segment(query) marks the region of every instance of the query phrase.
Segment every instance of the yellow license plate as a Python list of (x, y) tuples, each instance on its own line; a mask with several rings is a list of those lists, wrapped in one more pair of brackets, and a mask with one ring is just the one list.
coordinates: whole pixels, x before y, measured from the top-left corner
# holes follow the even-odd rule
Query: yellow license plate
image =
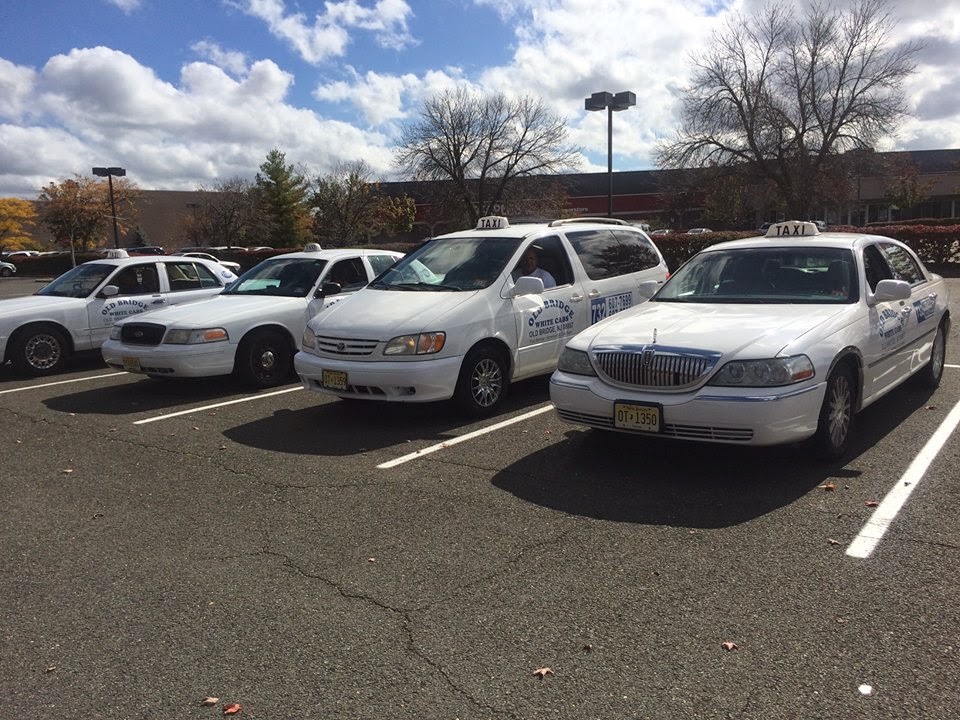
[(125, 371), (134, 372), (140, 372), (141, 368), (138, 358), (134, 357), (124, 356), (122, 359), (123, 363), (123, 367)]
[(644, 432), (657, 433), (661, 431), (662, 415), (662, 408), (657, 405), (642, 405), (630, 403), (617, 402), (614, 406), (614, 424), (616, 428)]
[(324, 388), (341, 391), (346, 391), (348, 383), (348, 376), (346, 372), (329, 370), (322, 370), (321, 386)]

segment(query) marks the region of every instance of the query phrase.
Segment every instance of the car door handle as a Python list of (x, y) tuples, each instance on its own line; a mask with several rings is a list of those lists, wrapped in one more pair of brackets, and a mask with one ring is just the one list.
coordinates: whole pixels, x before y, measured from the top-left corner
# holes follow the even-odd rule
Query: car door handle
[(573, 302), (580, 302), (584, 299), (582, 295), (578, 294), (575, 294), (570, 297), (570, 301)]
[(588, 296), (592, 298), (592, 297), (596, 297), (600, 295), (600, 291), (596, 289), (593, 289), (589, 291)]
[(161, 305), (166, 303), (165, 299), (159, 299), (153, 300), (151, 304), (156, 305)]

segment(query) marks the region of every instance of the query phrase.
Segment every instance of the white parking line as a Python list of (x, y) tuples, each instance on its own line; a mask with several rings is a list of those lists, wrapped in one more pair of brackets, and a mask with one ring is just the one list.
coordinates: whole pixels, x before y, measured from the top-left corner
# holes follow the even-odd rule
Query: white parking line
[(896, 484), (888, 493), (859, 533), (846, 550), (846, 555), (856, 558), (865, 559), (870, 556), (912, 493), (919, 484), (929, 466), (960, 422), (960, 403), (957, 403)]
[(552, 402), (542, 407), (516, 417), (470, 433), (460, 436), (451, 439), (381, 464), (376, 467), (379, 469), (387, 469), (424, 456), (440, 450), (466, 441), (536, 416), (553, 409)]
[(303, 386), (299, 386), (282, 390), (259, 394), (252, 396), (208, 405), (204, 406), (162, 415), (133, 422), (134, 425), (141, 425), (208, 410), (246, 402), (252, 401), (296, 391), (302, 390)]
[(68, 380), (59, 381), (5, 390), (0, 391), (0, 395), (5, 394), (29, 390), (40, 389), (60, 385), (112, 377), (129, 374), (124, 372), (112, 373)]

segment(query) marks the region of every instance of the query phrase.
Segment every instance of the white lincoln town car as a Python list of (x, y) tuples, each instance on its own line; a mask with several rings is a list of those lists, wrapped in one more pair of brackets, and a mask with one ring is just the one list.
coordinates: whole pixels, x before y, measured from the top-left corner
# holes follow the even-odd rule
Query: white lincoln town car
[(947, 287), (941, 277), (928, 271), (910, 248), (891, 238), (865, 234), (820, 232), (814, 223), (793, 221), (771, 225), (765, 236), (722, 243), (707, 248), (683, 265), (649, 301), (586, 329), (569, 341), (551, 378), (550, 395), (560, 417), (571, 423), (643, 436), (750, 445), (772, 445), (813, 439), (820, 456), (837, 459), (847, 451), (856, 413), (914, 376), (927, 387), (936, 388), (942, 375), (950, 322)]

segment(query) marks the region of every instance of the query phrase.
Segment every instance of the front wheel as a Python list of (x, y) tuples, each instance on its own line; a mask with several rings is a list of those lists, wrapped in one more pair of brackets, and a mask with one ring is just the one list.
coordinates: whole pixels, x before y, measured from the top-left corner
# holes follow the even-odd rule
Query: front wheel
[(0, 277), (12, 277), (13, 272), (10, 268), (6, 267), (0, 267)]
[(261, 330), (250, 334), (243, 339), (239, 345), (235, 362), (235, 373), (245, 385), (259, 389), (274, 387), (281, 384), (291, 376), (293, 354), (287, 338), (280, 332), (272, 330)]
[(918, 374), (919, 383), (924, 387), (932, 390), (938, 388), (943, 373), (945, 362), (945, 353), (946, 335), (944, 323), (942, 321), (937, 329), (932, 346), (930, 359)]
[(852, 434), (854, 418), (853, 412), (855, 395), (853, 376), (849, 369), (841, 366), (834, 370), (828, 379), (825, 396), (821, 407), (815, 439), (815, 445), (818, 455), (825, 459), (837, 459), (844, 455), (849, 445)]
[(57, 328), (45, 326), (38, 326), (25, 329), (16, 336), (11, 348), (11, 357), (14, 368), (20, 372), (36, 376), (50, 375), (64, 368), (69, 350), (64, 334)]
[(477, 417), (490, 416), (500, 405), (506, 396), (508, 387), (507, 366), (501, 354), (490, 346), (481, 346), (469, 351), (462, 364), (454, 397), (460, 408), (468, 414)]

